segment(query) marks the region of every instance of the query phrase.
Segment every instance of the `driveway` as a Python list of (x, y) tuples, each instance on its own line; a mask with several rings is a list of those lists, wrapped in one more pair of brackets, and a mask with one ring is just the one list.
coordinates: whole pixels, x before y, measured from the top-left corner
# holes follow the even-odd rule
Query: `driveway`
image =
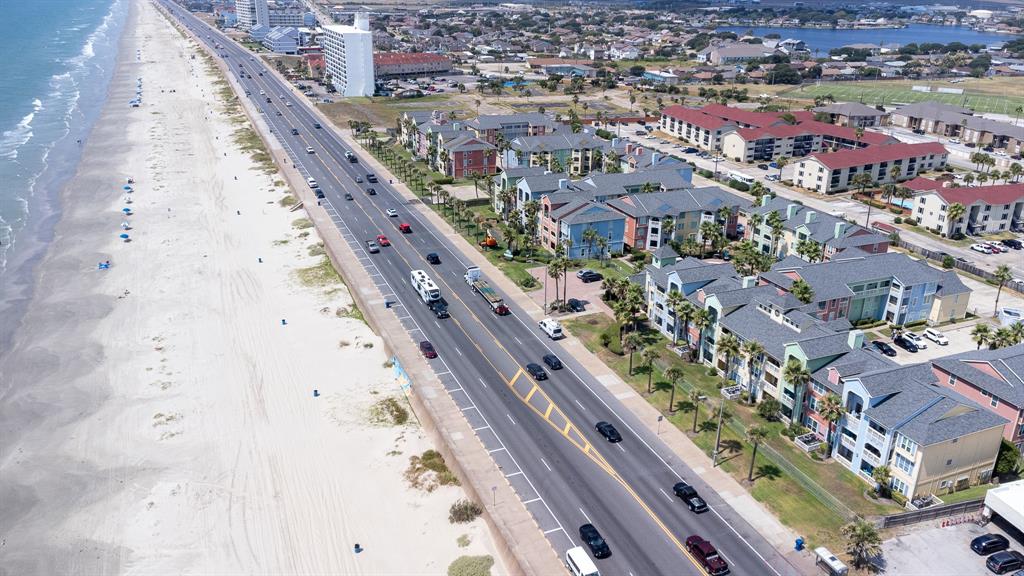
[(1012, 549), (1024, 551), (1024, 543), (1016, 540), (1004, 532), (994, 523), (982, 527), (969, 522), (950, 527), (941, 527), (938, 520), (909, 527), (900, 535), (883, 542), (882, 548), (885, 566), (884, 573), (897, 575), (925, 574), (936, 576), (982, 576), (990, 573), (985, 566), (985, 558), (974, 553), (969, 547), (970, 541), (977, 536), (989, 533), (999, 533), (1009, 537)]

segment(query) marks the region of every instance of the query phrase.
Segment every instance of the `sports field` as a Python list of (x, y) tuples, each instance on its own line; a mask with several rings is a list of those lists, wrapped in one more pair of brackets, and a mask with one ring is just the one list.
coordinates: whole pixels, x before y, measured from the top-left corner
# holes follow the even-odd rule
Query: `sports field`
[[(984, 80), (974, 84), (965, 83), (952, 84), (946, 81), (918, 82), (843, 82), (825, 83), (797, 88), (779, 95), (786, 97), (812, 99), (817, 96), (831, 95), (839, 102), (861, 102), (872, 106), (880, 104), (885, 105), (904, 104), (925, 101), (938, 101), (953, 105), (968, 107), (979, 113), (992, 113), (1005, 114), (1011, 117), (1015, 116), (1015, 107), (1024, 106), (1024, 79), (1006, 79), (986, 85)], [(935, 92), (919, 92), (911, 90), (912, 85), (931, 86), (933, 90), (938, 87), (965, 89), (963, 94), (950, 94)]]

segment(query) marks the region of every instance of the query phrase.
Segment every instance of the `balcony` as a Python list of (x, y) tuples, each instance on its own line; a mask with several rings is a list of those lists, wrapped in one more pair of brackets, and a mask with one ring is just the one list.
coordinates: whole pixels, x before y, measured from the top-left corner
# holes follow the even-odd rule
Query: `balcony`
[(764, 392), (774, 397), (779, 397), (779, 392), (778, 387), (766, 380), (764, 380), (761, 387)]
[(846, 412), (846, 419), (848, 427), (856, 429), (860, 428), (862, 420), (860, 412)]
[(795, 398), (787, 393), (789, 392), (784, 389), (778, 396), (779, 401), (785, 406), (793, 408), (795, 403)]
[(776, 377), (776, 381), (780, 375), (780, 368), (777, 366), (769, 362), (764, 362), (764, 368), (766, 372)]
[(841, 445), (847, 448), (852, 451), (856, 449), (856, 438), (850, 436), (850, 435), (844, 433), (840, 435), (841, 437)]
[(862, 460), (874, 466), (879, 466), (881, 463), (881, 457), (866, 449), (862, 451), (861, 456)]
[(867, 440), (879, 446), (884, 446), (886, 442), (885, 436), (874, 429), (869, 427), (867, 433)]

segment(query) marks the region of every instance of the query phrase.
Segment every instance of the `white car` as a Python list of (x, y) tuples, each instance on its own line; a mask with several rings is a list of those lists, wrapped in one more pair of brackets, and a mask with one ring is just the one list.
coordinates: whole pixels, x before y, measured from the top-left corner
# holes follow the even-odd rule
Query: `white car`
[(292, 103), (289, 101), (285, 103), (286, 107), (292, 107)]
[(259, 93), (260, 95), (264, 95), (266, 94), (264, 90), (260, 90)]
[(392, 217), (397, 217), (398, 215), (397, 210), (393, 209), (394, 208), (390, 208), (386, 210), (386, 212), (387, 216)]
[(927, 349), (928, 347), (927, 343), (923, 337), (919, 334), (912, 332), (906, 331), (908, 332), (904, 332), (904, 337), (914, 342), (916, 346), (920, 349)]
[(990, 248), (993, 253), (1001, 253), (1008, 252), (1009, 248), (1000, 244), (993, 242), (985, 242), (984, 244)]
[(306, 153), (309, 154), (314, 154), (315, 152), (315, 151), (313, 147), (307, 147), (306, 149)]
[(949, 344), (948, 339), (940, 332), (932, 328), (926, 328), (923, 332), (923, 336), (942, 346), (945, 346)]
[(976, 244), (971, 244), (970, 249), (974, 251), (986, 254), (992, 254), (992, 248), (985, 244)]
[(951, 144), (959, 144), (961, 143), (960, 139), (956, 138), (952, 138), (947, 141)]
[(585, 268), (580, 270), (576, 273), (576, 277), (578, 278), (582, 278), (585, 274), (594, 272), (593, 270), (588, 268)]

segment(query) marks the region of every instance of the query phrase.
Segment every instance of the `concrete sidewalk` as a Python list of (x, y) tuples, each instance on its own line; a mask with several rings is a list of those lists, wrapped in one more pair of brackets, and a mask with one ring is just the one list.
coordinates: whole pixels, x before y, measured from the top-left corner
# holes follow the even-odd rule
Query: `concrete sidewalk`
[[(807, 574), (816, 573), (811, 551), (799, 552), (794, 551), (794, 542), (798, 535), (783, 524), (750, 495), (742, 485), (726, 472), (713, 467), (711, 459), (680, 430), (672, 426), (663, 426), (660, 437), (678, 459), (685, 462), (740, 515), (798, 570)], [(451, 243), (465, 261), (480, 267), (491, 283), (497, 286), (536, 321), (546, 317), (542, 308), (494, 265), (432, 209), (418, 201), (418, 197), (371, 154), (366, 153), (368, 168), (380, 176), (395, 180), (393, 186), (411, 202), (409, 207), (416, 209), (421, 217), (428, 219)], [(657, 418), (661, 413), (594, 355), (577, 339), (570, 335), (560, 343), (592, 372), (596, 378), (653, 433), (657, 434)], [(351, 136), (342, 134), (342, 138), (354, 148), (362, 148)]]

